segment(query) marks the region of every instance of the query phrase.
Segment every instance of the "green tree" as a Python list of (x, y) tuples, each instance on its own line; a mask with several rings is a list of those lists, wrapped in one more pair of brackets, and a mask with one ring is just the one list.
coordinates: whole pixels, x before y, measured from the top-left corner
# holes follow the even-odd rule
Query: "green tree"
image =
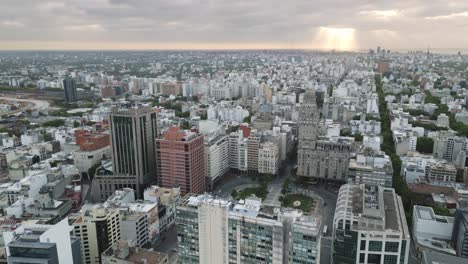
[(421, 153), (429, 154), (433, 153), (433, 149), (434, 143), (433, 139), (428, 137), (418, 137), (417, 140), (416, 150), (420, 152)]
[(363, 138), (362, 134), (358, 133), (357, 133), (354, 135), (355, 141), (359, 142), (362, 142)]
[(248, 116), (244, 118), (243, 121), (245, 123), (249, 123), (250, 125), (251, 121), (251, 116)]
[(54, 120), (48, 121), (43, 123), (42, 125), (48, 127), (59, 127), (64, 125), (65, 124), (65, 120), (59, 119)]
[(76, 128), (80, 126), (80, 123), (76, 121), (74, 121), (73, 124), (74, 127)]

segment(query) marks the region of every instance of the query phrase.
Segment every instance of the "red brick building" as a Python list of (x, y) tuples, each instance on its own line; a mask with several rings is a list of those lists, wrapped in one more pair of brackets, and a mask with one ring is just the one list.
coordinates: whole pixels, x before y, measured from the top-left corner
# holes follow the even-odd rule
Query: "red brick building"
[(170, 188), (180, 186), (182, 195), (189, 193), (204, 193), (206, 189), (205, 182), (205, 168), (204, 145), (204, 139), (202, 135), (195, 131), (187, 131), (181, 130), (175, 126), (169, 128), (162, 137), (156, 140), (157, 160), (157, 166), (158, 184), (162, 187)]
[(92, 132), (85, 130), (75, 130), (76, 144), (80, 146), (80, 150), (87, 151), (91, 151), (99, 149), (110, 145), (110, 135), (108, 134)]
[(380, 60), (377, 64), (377, 72), (382, 74), (383, 73), (389, 72), (390, 70), (390, 66), (389, 66), (390, 64), (388, 60)]

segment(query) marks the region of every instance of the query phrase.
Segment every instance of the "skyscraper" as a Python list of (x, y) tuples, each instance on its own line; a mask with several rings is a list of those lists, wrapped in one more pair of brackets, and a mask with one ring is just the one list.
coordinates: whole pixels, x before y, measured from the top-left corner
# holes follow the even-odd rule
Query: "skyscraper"
[(138, 105), (121, 105), (123, 106), (113, 108), (110, 117), (110, 128), (113, 166), (113, 175), (96, 175), (97, 186), (99, 186), (100, 200), (103, 201), (113, 194), (115, 190), (127, 187), (134, 189), (138, 198), (142, 197), (144, 189), (152, 183), (156, 181), (155, 146), (155, 139), (157, 136), (157, 114), (150, 106)]
[(316, 146), (318, 126), (320, 117), (320, 114), (317, 108), (316, 102), (315, 91), (312, 89), (307, 91), (304, 95), (303, 101), (299, 107), (298, 134), (298, 169), (297, 174), (300, 176), (310, 176), (312, 172), (310, 172), (306, 169), (311, 161), (310, 158), (311, 154)]
[(168, 129), (161, 138), (156, 140), (157, 162), (157, 168), (158, 182), (161, 187), (171, 188), (174, 187), (180, 187), (182, 194), (193, 193), (202, 193), (206, 191), (205, 180), (205, 165), (204, 142), (204, 136), (196, 132), (180, 130), (179, 127), (173, 126)]
[(77, 96), (76, 83), (74, 79), (69, 77), (63, 80), (63, 85), (65, 98), (65, 102), (69, 103), (78, 101)]

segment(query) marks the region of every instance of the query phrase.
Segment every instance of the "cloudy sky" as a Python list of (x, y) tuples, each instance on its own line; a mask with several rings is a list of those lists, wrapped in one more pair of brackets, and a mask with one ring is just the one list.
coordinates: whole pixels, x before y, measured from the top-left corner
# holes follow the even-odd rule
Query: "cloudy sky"
[(391, 49), (457, 48), (468, 48), (468, 0), (266, 0), (0, 0), (0, 49), (201, 49), (288, 48), (331, 49), (351, 50), (366, 49), (379, 45)]

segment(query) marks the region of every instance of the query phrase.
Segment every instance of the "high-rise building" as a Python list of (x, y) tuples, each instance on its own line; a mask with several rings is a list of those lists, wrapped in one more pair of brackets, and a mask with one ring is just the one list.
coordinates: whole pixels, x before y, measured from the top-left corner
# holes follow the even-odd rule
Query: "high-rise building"
[(279, 146), (272, 142), (266, 142), (261, 144), (258, 150), (258, 173), (263, 174), (268, 174), (275, 175), (279, 172), (280, 159)]
[(354, 263), (399, 263), (404, 264), (408, 263), (409, 248), (411, 240), (409, 230), (407, 225), (402, 201), (393, 188), (389, 188), (376, 186), (346, 184), (340, 187), (333, 223), (333, 263), (337, 264)]
[(298, 168), (297, 175), (302, 176), (312, 176), (312, 174), (306, 169), (311, 161), (310, 157), (316, 146), (318, 126), (320, 118), (320, 114), (317, 107), (315, 94), (315, 90), (309, 90), (304, 94), (303, 101), (299, 107), (298, 134)]
[(457, 210), (455, 217), (454, 226), (452, 234), (452, 239), (456, 252), (457, 256), (462, 256), (460, 257), (468, 258), (468, 210)]
[[(447, 136), (443, 135), (436, 139), (434, 143), (433, 152), (434, 157), (441, 159), (444, 159), (450, 162), (456, 162), (459, 155), (465, 155), (465, 153), (468, 149), (468, 141), (465, 137), (451, 136)], [(464, 166), (464, 160), (462, 165)]]
[(247, 143), (247, 167), (249, 172), (251, 172), (255, 173), (259, 170), (258, 165), (259, 149), (261, 141), (261, 135), (259, 132), (255, 131), (251, 131), (250, 135), (248, 136)]
[(64, 90), (65, 102), (69, 103), (71, 102), (75, 102), (78, 100), (77, 95), (76, 81), (72, 78), (67, 78), (63, 80), (63, 86)]
[(347, 173), (349, 165), (350, 156), (354, 148), (354, 139), (346, 137), (334, 137), (330, 138), (320, 138), (315, 141), (315, 149), (309, 149), (301, 154), (302, 158), (298, 158), (298, 175), (301, 176), (311, 177), (316, 179), (328, 181), (338, 181), (343, 182), (347, 180)]
[(6, 260), (9, 264), (32, 263), (54, 264), (65, 263), (81, 263), (80, 239), (76, 237), (70, 236), (70, 232), (73, 228), (68, 224), (68, 219), (64, 219), (55, 225), (49, 225), (26, 223), (11, 231), (3, 232), (3, 241), (7, 248), (8, 255)]
[(96, 206), (91, 208), (85, 208), (79, 213), (70, 215), (69, 219), (71, 224), (73, 227), (73, 234), (81, 239), (81, 244), (82, 264), (96, 264), (101, 263), (101, 255), (104, 251), (121, 238), (120, 228), (121, 222), (121, 217), (118, 211), (105, 208), (101, 206)]
[(206, 135), (204, 140), (205, 150), (205, 164), (206, 182), (208, 190), (212, 190), (215, 183), (221, 179), (230, 169), (229, 164), (229, 139), (227, 135), (220, 133), (210, 135)]
[(160, 186), (165, 188), (180, 187), (182, 195), (189, 193), (202, 193), (206, 191), (205, 180), (205, 166), (204, 139), (203, 135), (197, 132), (180, 130), (176, 125), (167, 129), (161, 137), (156, 140), (156, 155), (158, 182)]
[(142, 198), (144, 189), (152, 183), (156, 181), (156, 169), (155, 140), (157, 137), (157, 113), (150, 106), (136, 105), (121, 105), (123, 106), (113, 108), (110, 117), (110, 128), (113, 166), (113, 175), (96, 175), (96, 179), (100, 201), (104, 201), (113, 194), (115, 190), (128, 187), (134, 189), (138, 198)]
[(312, 215), (304, 214), (299, 210), (266, 206), (262, 205), (261, 199), (252, 197), (238, 202), (218, 199), (210, 195), (187, 195), (180, 202), (177, 208), (178, 253), (180, 263), (198, 263), (208, 264), (227, 263), (231, 264), (242, 263), (266, 263), (281, 264), (296, 263), (311, 264), (320, 263), (320, 233), (321, 219)]

